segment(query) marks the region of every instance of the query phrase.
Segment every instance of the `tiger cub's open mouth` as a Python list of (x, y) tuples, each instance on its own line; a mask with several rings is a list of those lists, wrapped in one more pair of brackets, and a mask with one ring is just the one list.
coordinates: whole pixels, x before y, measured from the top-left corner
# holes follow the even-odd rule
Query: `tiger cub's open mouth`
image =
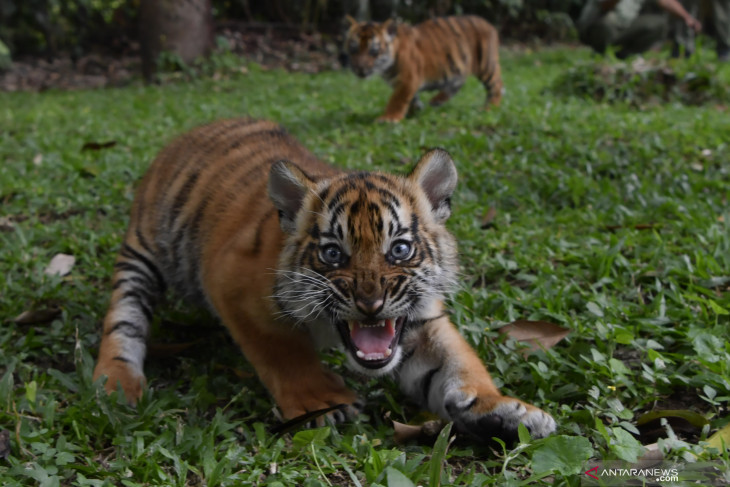
[(398, 345), (405, 318), (388, 318), (371, 322), (349, 321), (338, 322), (338, 327), (343, 338), (355, 361), (364, 367), (372, 369), (382, 368), (390, 362), (394, 356), (395, 349)]

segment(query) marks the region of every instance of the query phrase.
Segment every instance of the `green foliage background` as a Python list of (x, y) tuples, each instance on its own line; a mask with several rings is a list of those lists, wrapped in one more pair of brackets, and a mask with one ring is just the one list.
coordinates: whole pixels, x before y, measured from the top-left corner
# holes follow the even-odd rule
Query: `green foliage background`
[[(213, 16), (218, 21), (242, 21), (292, 27), (323, 32), (327, 35), (338, 36), (341, 32), (345, 13), (381, 20), (394, 16), (412, 22), (419, 22), (434, 15), (471, 13), (483, 16), (502, 29), (503, 34), (510, 38), (547, 37), (554, 39), (567, 39), (574, 33), (570, 15), (577, 15), (581, 0), (575, 0), (450, 0), (407, 2), (388, 0), (374, 0), (366, 2), (367, 10), (360, 12), (358, 6), (361, 2), (346, 0), (278, 0), (274, 2), (258, 2), (231, 0), (211, 0)], [(64, 52), (76, 57), (101, 50), (122, 53), (133, 51), (133, 42), (139, 41), (138, 24), (140, 0), (0, 0), (0, 41), (8, 46), (13, 56), (42, 55), (52, 57)]]
[[(560, 74), (588, 54), (585, 50), (561, 49), (538, 52), (504, 52), (502, 63), (507, 91), (501, 108), (485, 113), (483, 88), (473, 79), (444, 107), (426, 110), (398, 125), (375, 125), (390, 92), (381, 80), (361, 81), (345, 71), (313, 75), (268, 71), (249, 64), (247, 73), (161, 86), (133, 86), (97, 91), (0, 94), (0, 321), (0, 429), (9, 432), (9, 453), (0, 462), (1, 485), (439, 485), (578, 485), (582, 464), (587, 458), (631, 460), (642, 453), (636, 419), (650, 409), (693, 409), (705, 417), (709, 426), (681, 438), (667, 432), (659, 444), (669, 459), (711, 460), (727, 469), (728, 457), (704, 448), (702, 440), (726, 423), (730, 383), (730, 297), (729, 120), (725, 106), (603, 104), (577, 97), (557, 97), (548, 90)], [(195, 345), (175, 354), (153, 353), (146, 365), (151, 389), (135, 409), (101, 393), (90, 379), (102, 319), (108, 300), (112, 265), (124, 231), (135, 184), (156, 152), (175, 135), (202, 122), (244, 114), (278, 120), (322, 159), (345, 168), (405, 171), (430, 146), (449, 149), (461, 175), (449, 226), (459, 241), (462, 263), (461, 288), (449, 303), (452, 317), (488, 365), (502, 390), (551, 411), (560, 425), (558, 435), (494, 451), (467, 444), (394, 445), (390, 419), (409, 422), (419, 413), (402, 399), (393, 381), (347, 378), (369, 401), (364, 415), (354, 424), (275, 437), (265, 432), (275, 422), (270, 399), (222, 328), (211, 318), (171, 299), (160, 307), (151, 342)], [(520, 344), (499, 336), (498, 327), (517, 319), (546, 320), (571, 329), (571, 334), (555, 348), (522, 358)], [(11, 321), (23, 311), (57, 306), (62, 314), (48, 324), (24, 325)], [(64, 278), (46, 276), (42, 270), (59, 251), (76, 256), (76, 267)], [(106, 150), (81, 150), (85, 142), (117, 142)], [(482, 219), (494, 207), (496, 218), (483, 230)], [(341, 358), (333, 354), (326, 359), (339, 371)]]

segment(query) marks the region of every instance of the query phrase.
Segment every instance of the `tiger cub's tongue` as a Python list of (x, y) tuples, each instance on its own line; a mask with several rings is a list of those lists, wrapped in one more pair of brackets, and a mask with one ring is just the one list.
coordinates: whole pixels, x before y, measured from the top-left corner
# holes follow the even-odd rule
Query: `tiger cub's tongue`
[(350, 322), (350, 329), (351, 339), (353, 343), (359, 350), (365, 354), (379, 354), (386, 355), (389, 348), (395, 335), (395, 330), (392, 320), (387, 319), (377, 325), (367, 326), (355, 321)]

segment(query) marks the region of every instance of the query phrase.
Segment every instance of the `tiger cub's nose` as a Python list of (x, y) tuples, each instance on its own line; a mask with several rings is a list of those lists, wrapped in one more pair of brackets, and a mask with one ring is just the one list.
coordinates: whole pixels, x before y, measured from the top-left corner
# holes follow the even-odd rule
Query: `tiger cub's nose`
[(381, 298), (373, 300), (369, 299), (356, 299), (355, 304), (359, 311), (368, 316), (374, 316), (378, 314), (382, 309), (384, 305), (384, 300)]
[(375, 316), (381, 311), (384, 305), (384, 297), (383, 292), (379, 286), (374, 282), (370, 281), (365, 281), (355, 292), (355, 305), (359, 311), (368, 316)]

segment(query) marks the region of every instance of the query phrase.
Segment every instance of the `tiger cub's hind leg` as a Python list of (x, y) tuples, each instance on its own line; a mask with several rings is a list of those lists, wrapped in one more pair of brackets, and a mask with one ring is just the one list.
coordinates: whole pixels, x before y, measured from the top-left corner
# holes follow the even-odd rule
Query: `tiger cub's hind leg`
[(423, 109), (424, 105), (419, 96), (418, 93), (416, 93), (410, 103), (408, 109), (407, 116), (412, 116), (417, 112)]
[(478, 72), (477, 76), (483, 85), (487, 93), (486, 109), (499, 106), (503, 94), (504, 88), (499, 61), (498, 50), (496, 32), (493, 42), (490, 46), (489, 51), (490, 55)]
[(435, 95), (430, 99), (429, 104), (434, 107), (441, 106), (455, 95), (462, 87), (465, 82), (461, 79), (456, 79), (451, 81), (450, 85), (441, 90)]
[(412, 353), (402, 367), (400, 374), (401, 388), (412, 398), (428, 409), (454, 422), (457, 431), (472, 437), (481, 442), (488, 443), (494, 436), (510, 442), (516, 440), (518, 425), (522, 422), (534, 438), (546, 437), (556, 429), (556, 423), (549, 414), (536, 407), (515, 398), (504, 396), (498, 391), (484, 365), (474, 351), (459, 334), (446, 317), (428, 323), (422, 328), (407, 337)]
[(111, 303), (104, 320), (102, 336), (97, 364), (94, 371), (94, 380), (102, 376), (107, 376), (105, 388), (109, 393), (121, 387), (128, 401), (133, 405), (141, 396), (145, 380), (143, 370), (143, 364), (146, 351), (146, 341), (154, 304), (164, 290), (164, 280), (152, 257), (148, 251), (133, 242), (127, 241), (123, 245), (115, 265)]

